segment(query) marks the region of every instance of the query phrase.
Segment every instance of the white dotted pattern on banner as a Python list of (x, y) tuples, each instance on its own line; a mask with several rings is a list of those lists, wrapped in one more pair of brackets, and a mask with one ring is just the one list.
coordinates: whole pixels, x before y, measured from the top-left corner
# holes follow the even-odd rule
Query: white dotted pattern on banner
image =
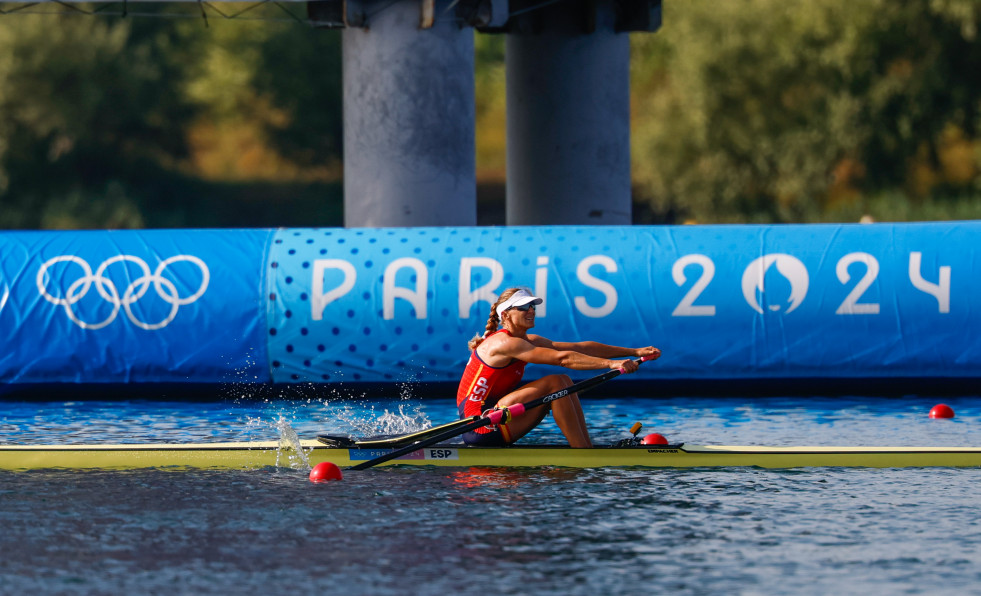
[[(608, 253), (623, 239), (622, 233), (587, 228), (588, 234), (577, 228), (415, 228), (407, 229), (289, 229), (276, 232), (268, 264), (268, 291), (269, 349), (273, 379), (279, 382), (321, 382), (356, 381), (385, 382), (418, 381), (451, 381), (458, 378), (469, 354), (465, 345), (470, 337), (483, 331), (490, 304), (480, 299), (471, 307), (468, 318), (460, 319), (457, 306), (460, 259), (488, 257), (503, 264), (502, 280), (495, 292), (516, 285), (534, 288), (536, 270), (563, 268), (567, 259), (572, 270), (585, 248)], [(385, 320), (382, 291), (385, 267), (397, 259), (407, 257), (419, 260), (425, 268), (427, 317), (420, 319), (408, 300), (395, 300), (395, 317)], [(355, 277), (349, 289), (325, 306), (321, 320), (314, 320), (314, 271), (318, 260), (351, 265), (346, 275)], [(343, 267), (331, 266), (324, 273), (323, 292), (344, 290), (345, 280)], [(492, 281), (490, 269), (473, 267), (470, 287), (478, 288)], [(417, 275), (410, 267), (396, 273), (398, 287), (416, 287)]]

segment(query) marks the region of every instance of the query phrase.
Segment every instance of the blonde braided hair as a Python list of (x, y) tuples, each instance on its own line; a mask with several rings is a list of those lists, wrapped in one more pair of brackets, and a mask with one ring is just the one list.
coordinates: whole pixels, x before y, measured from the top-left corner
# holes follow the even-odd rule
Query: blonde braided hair
[(496, 332), (500, 324), (500, 319), (496, 310), (498, 306), (512, 296), (516, 292), (523, 288), (514, 287), (506, 290), (499, 296), (497, 300), (490, 308), (490, 314), (487, 322), (485, 331), (483, 335), (477, 334), (468, 342), (468, 347), (471, 352), (475, 350), (485, 338)]

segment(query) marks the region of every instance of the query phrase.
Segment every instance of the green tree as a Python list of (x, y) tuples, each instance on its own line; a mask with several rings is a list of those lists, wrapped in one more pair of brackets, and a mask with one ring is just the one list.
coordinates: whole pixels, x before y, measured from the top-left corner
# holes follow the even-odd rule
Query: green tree
[(476, 33), (475, 38), (475, 102), (477, 175), (479, 180), (503, 183), (506, 169), (506, 146), (505, 35)]
[(186, 99), (183, 86), (187, 77), (186, 65), (196, 49), (165, 21), (83, 19), (33, 15), (0, 18), (0, 227), (39, 227), (50, 212), (46, 204), (53, 198), (61, 197), (66, 208), (79, 204), (79, 196), (91, 191), (112, 189), (122, 219), (108, 218), (120, 226), (139, 225), (139, 210), (117, 181), (138, 179), (148, 167), (171, 163), (187, 153), (182, 125), (194, 117), (195, 106)]
[(341, 62), (341, 32), (291, 26), (279, 28), (263, 45), (253, 82), (257, 92), (269, 97), (273, 105), (287, 115), (283, 120), (267, 122), (271, 141), (286, 156), (303, 166), (322, 166), (342, 158), (343, 136)]
[[(977, 38), (981, 5), (967, 0), (915, 0), (911, 2), (827, 0), (816, 3), (751, 0), (724, 2), (695, 0), (665, 4), (665, 26), (654, 36), (633, 37), (634, 131), (634, 176), (638, 192), (658, 212), (693, 217), (701, 221), (806, 221), (830, 218), (845, 204), (860, 204), (869, 193), (908, 188), (917, 163), (937, 172), (950, 139), (975, 140), (981, 96), (981, 50)], [(977, 155), (964, 176), (939, 175), (938, 180), (971, 190), (977, 182)], [(946, 188), (941, 184), (931, 184), (933, 192)]]
[[(200, 66), (188, 88), (189, 95), (203, 107), (201, 117), (220, 127), (253, 128), (269, 151), (301, 168), (320, 168), (341, 162), (343, 140), (340, 31), (315, 29), (292, 22), (246, 21), (217, 21), (204, 35)], [(248, 179), (248, 172), (235, 172), (233, 178)]]
[[(306, 213), (323, 215), (311, 223), (336, 223), (339, 195), (333, 178), (339, 170), (342, 140), (339, 31), (314, 30), (296, 22), (271, 21), (181, 20), (154, 18), (87, 18), (32, 15), (0, 17), (0, 227), (52, 228), (220, 225), (225, 221), (207, 209), (227, 212), (230, 225), (283, 225), (284, 218), (263, 219), (299, 192)], [(251, 192), (243, 192), (242, 182), (262, 180)], [(158, 8), (161, 13), (180, 12), (182, 8), (171, 5)], [(315, 205), (318, 194), (329, 204)], [(290, 185), (297, 178), (307, 185)]]

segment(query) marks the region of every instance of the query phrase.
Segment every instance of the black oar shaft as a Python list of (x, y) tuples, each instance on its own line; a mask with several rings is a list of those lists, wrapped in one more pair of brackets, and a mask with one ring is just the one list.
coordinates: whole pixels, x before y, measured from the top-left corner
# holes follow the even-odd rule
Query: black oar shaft
[[(563, 389), (540, 397), (523, 404), (519, 403), (494, 412), (488, 416), (480, 418), (464, 426), (454, 428), (442, 433), (425, 438), (410, 445), (350, 467), (349, 470), (363, 470), (403, 456), (423, 448), (461, 435), (478, 428), (507, 421), (513, 416), (521, 415), (526, 411), (574, 393), (583, 392), (624, 373), (623, 369), (614, 369), (591, 378), (581, 381)], [(639, 364), (650, 358), (645, 357), (633, 361)]]

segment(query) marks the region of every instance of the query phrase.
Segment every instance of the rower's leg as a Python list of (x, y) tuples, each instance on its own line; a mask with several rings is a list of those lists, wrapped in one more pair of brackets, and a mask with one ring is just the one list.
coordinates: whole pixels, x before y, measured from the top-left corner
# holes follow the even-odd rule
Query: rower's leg
[[(508, 423), (512, 441), (516, 441), (536, 427), (551, 409), (557, 424), (571, 447), (579, 448), (592, 446), (577, 393), (553, 401), (549, 404), (534, 409)], [(498, 407), (506, 407), (520, 402), (525, 403), (544, 395), (558, 391), (573, 384), (568, 375), (550, 375), (526, 385), (498, 400)]]
[[(550, 408), (546, 406), (540, 406), (526, 411), (526, 413), (511, 420), (507, 425), (512, 443), (516, 441), (538, 426), (548, 413)], [(539, 380), (523, 386), (500, 399), (497, 403), (497, 407), (502, 408), (518, 403), (526, 403), (548, 393), (547, 386)]]
[[(571, 394), (553, 403), (553, 416), (572, 447), (592, 447), (591, 441), (580, 402), (577, 394)], [(564, 425), (560, 420), (560, 416), (570, 418)], [(571, 436), (576, 436), (575, 442)]]

